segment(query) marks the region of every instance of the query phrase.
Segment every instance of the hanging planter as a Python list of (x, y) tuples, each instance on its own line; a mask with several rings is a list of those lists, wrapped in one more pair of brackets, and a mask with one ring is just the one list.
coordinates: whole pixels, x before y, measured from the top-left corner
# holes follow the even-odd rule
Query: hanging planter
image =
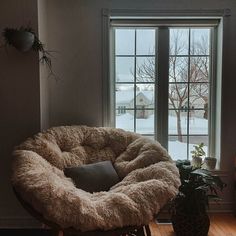
[(24, 52), (29, 51), (32, 47), (34, 43), (35, 39), (35, 35), (33, 33), (22, 28), (18, 29), (6, 28), (3, 33), (6, 43), (14, 47), (18, 50), (22, 52)]
[(31, 27), (20, 27), (19, 29), (15, 28), (5, 28), (3, 32), (3, 36), (5, 40), (5, 45), (13, 46), (13, 47), (22, 52), (26, 52), (32, 50), (36, 51), (40, 53), (40, 57), (39, 61), (42, 63), (46, 64), (51, 74), (54, 74), (52, 70), (51, 58), (51, 55), (49, 51), (45, 49), (43, 44), (39, 39)]

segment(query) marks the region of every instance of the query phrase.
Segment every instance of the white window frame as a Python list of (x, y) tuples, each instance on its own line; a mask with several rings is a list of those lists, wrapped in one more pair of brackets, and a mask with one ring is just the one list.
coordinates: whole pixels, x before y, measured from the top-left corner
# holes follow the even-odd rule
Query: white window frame
[[(113, 25), (125, 25), (134, 26), (140, 25), (140, 22), (144, 22), (144, 25), (154, 26), (158, 26), (160, 32), (158, 38), (159, 41), (166, 41), (168, 32), (169, 32), (165, 26), (170, 26), (174, 18), (174, 25), (198, 25), (211, 26), (215, 23), (214, 38), (220, 40), (213, 42), (214, 48), (211, 50), (214, 52), (213, 57), (213, 62), (217, 67), (217, 72), (215, 69), (211, 71), (211, 76), (212, 78), (210, 90), (211, 98), (210, 96), (211, 109), (210, 114), (217, 114), (213, 117), (210, 115), (209, 137), (210, 135), (209, 144), (208, 155), (215, 156), (219, 159), (220, 155), (220, 140), (218, 136), (220, 133), (221, 101), (220, 96), (221, 98), (221, 67), (220, 62), (222, 54), (222, 26), (223, 18), (226, 14), (225, 10), (203, 11), (170, 11), (172, 12), (164, 11), (146, 10), (142, 11), (130, 10), (111, 10), (103, 9), (103, 93), (103, 126), (108, 126), (112, 127), (114, 123), (115, 108), (114, 104), (115, 84), (111, 78), (114, 78), (114, 68), (112, 67), (113, 63), (111, 64), (113, 53), (110, 48), (114, 48), (114, 42), (110, 41), (112, 32), (111, 27), (111, 20)], [(155, 133), (159, 137), (155, 137), (164, 147), (168, 148), (168, 121), (168, 105), (164, 103), (168, 101), (168, 88), (168, 73), (169, 55), (165, 52), (169, 52), (169, 45), (159, 43), (156, 45), (165, 45), (167, 46), (158, 48), (158, 55), (162, 58), (161, 62), (158, 66), (158, 77), (166, 78), (159, 81), (163, 89), (156, 93), (158, 97), (156, 97), (160, 109), (154, 109), (157, 113), (161, 111), (163, 114), (156, 114), (159, 119), (161, 119), (155, 127)]]

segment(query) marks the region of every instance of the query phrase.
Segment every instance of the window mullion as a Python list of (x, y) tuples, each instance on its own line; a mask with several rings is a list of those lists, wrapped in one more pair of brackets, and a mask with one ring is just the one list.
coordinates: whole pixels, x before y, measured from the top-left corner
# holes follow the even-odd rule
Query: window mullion
[(214, 65), (216, 64), (217, 44), (217, 39), (216, 32), (215, 28), (212, 28), (211, 31), (210, 39), (211, 43), (211, 47), (210, 49), (211, 51), (209, 59), (209, 76), (210, 86), (209, 84), (210, 95), (208, 104), (208, 108), (210, 104), (210, 109), (208, 112), (208, 124), (209, 122), (208, 131), (209, 135), (208, 140), (209, 144), (208, 155), (215, 157), (216, 153), (215, 152), (215, 141), (216, 121), (216, 115), (213, 116), (213, 114), (217, 114), (216, 107), (216, 90), (217, 86), (216, 81), (216, 73)]
[(189, 31), (188, 40), (188, 74), (187, 94), (187, 108), (188, 106), (187, 113), (187, 159), (189, 159), (189, 154), (190, 146), (189, 148), (190, 139), (189, 134), (190, 136), (190, 78), (191, 62), (191, 34), (191, 30), (189, 27), (188, 33)]
[(156, 48), (156, 95), (155, 99), (156, 109), (155, 117), (156, 129), (155, 131), (157, 140), (166, 148), (168, 148), (168, 90), (169, 84), (168, 86), (169, 76), (169, 31), (168, 27), (159, 27), (158, 30), (158, 37), (156, 37), (156, 45), (158, 45)]
[(135, 42), (134, 49), (134, 132), (136, 132), (137, 128), (137, 121), (136, 123), (137, 113), (136, 98), (137, 93), (136, 91), (137, 87), (136, 83), (137, 81), (137, 77), (136, 72), (137, 72), (136, 68), (137, 64), (137, 55), (136, 57), (137, 51), (137, 30), (135, 30), (135, 35), (134, 44)]
[(109, 91), (111, 95), (108, 97), (110, 97), (109, 106), (110, 114), (111, 114), (108, 120), (110, 121), (106, 123), (106, 126), (115, 126), (116, 118), (115, 120), (116, 110), (116, 102), (115, 93), (116, 89), (115, 78), (116, 70), (115, 63), (116, 65), (115, 48), (115, 32), (114, 28), (111, 28), (110, 33), (110, 39), (111, 39), (109, 43), (110, 43), (110, 52), (109, 56), (111, 60), (110, 69), (109, 74), (110, 72), (110, 75), (113, 80), (110, 85), (110, 91)]
[(113, 105), (114, 105), (111, 101), (113, 95), (111, 89), (109, 88), (113, 87), (114, 82), (110, 80), (110, 76), (112, 79), (111, 66), (114, 64), (110, 61), (112, 58), (112, 51), (113, 45), (111, 41), (114, 39), (114, 30), (109, 28), (109, 23), (110, 25), (109, 19), (109, 15), (104, 15), (103, 18), (102, 25), (103, 29), (102, 36), (103, 42), (102, 63), (103, 66), (102, 69), (103, 76), (104, 78), (102, 86), (103, 88), (103, 102), (102, 107), (103, 113), (102, 124), (105, 126), (112, 126), (112, 120), (111, 115), (113, 111), (112, 106)]

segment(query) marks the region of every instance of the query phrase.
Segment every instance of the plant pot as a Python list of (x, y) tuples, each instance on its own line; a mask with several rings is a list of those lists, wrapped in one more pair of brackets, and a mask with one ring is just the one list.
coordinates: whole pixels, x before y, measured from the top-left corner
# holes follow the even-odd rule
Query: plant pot
[(182, 212), (178, 211), (174, 214), (172, 214), (172, 218), (171, 218), (174, 231), (176, 234), (176, 236), (207, 236), (209, 231), (210, 221), (208, 216), (206, 212), (203, 212), (195, 214), (186, 214)]
[(9, 43), (13, 46), (18, 50), (22, 52), (24, 52), (29, 51), (32, 47), (33, 46), (35, 37), (33, 33), (26, 31), (16, 31), (11, 34), (11, 35), (8, 39)]
[(193, 155), (191, 163), (194, 167), (201, 167), (202, 163), (202, 158), (200, 157), (194, 157)]
[(206, 157), (204, 160), (205, 165), (208, 170), (214, 170), (216, 166), (217, 159), (213, 157)]

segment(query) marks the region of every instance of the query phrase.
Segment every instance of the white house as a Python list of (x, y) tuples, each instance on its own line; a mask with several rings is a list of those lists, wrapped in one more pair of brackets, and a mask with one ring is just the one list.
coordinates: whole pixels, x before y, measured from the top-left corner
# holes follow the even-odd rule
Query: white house
[[(121, 115), (127, 113), (134, 115), (134, 105), (136, 102), (136, 118), (140, 118), (144, 119), (147, 118), (154, 113), (154, 105), (155, 103), (154, 92), (149, 90), (141, 91), (136, 91), (136, 95), (133, 90), (117, 90), (116, 93), (116, 115)], [(207, 120), (207, 104), (204, 99), (200, 97), (196, 99), (196, 97), (190, 97), (189, 103), (186, 98), (186, 100), (181, 107), (182, 116), (188, 116), (188, 108), (190, 109), (189, 114), (191, 117), (206, 118)], [(169, 105), (169, 115), (176, 115), (172, 105)], [(178, 108), (178, 101), (177, 98), (175, 102)]]
[(129, 90), (124, 90), (126, 91), (116, 91), (116, 107), (117, 109), (116, 114), (118, 115), (127, 113), (134, 114), (134, 106), (136, 102), (136, 118), (147, 118), (154, 113), (154, 95), (153, 91), (136, 91), (135, 95), (134, 92)]

